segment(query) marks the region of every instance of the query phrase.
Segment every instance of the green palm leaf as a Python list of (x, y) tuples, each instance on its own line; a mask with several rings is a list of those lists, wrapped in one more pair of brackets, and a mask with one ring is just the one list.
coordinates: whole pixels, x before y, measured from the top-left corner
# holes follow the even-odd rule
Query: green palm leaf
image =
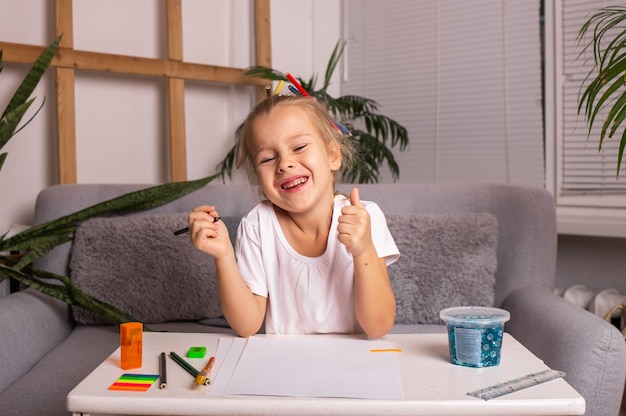
[[(20, 84), (0, 117), (0, 149), (18, 132), (17, 127), (34, 100), (29, 98), (52, 61), (61, 40), (60, 35), (52, 44), (48, 46), (35, 62)], [(4, 153), (0, 158), (0, 169), (1, 169), (8, 154)], [(43, 103), (37, 111), (22, 127), (28, 125), (37, 114), (43, 105)], [(2, 62), (2, 51), (0, 51), (0, 70)]]
[(288, 81), (284, 73), (267, 67), (261, 66), (253, 66), (246, 71), (245, 75), (262, 78), (263, 79), (279, 81), (281, 80)]
[(62, 232), (49, 235), (43, 235), (37, 238), (32, 239), (28, 243), (15, 246), (13, 251), (24, 252), (24, 256), (13, 266), (14, 269), (19, 271), (39, 258), (51, 251), (57, 246), (65, 243), (71, 241), (71, 237), (73, 230), (69, 228)]
[[(616, 91), (623, 86), (623, 81), (618, 79), (609, 87), (605, 89), (605, 90), (601, 97), (595, 103), (591, 102), (587, 105), (590, 105), (590, 108), (586, 108), (586, 112), (591, 114), (589, 118), (595, 119), (598, 113), (603, 107), (606, 101), (611, 98)], [(591, 124), (588, 129), (588, 134), (590, 134), (592, 126)]]
[(217, 169), (221, 178), (223, 182), (227, 176), (231, 180), (232, 178), (232, 173), (236, 166), (237, 150), (236, 143), (228, 152), (222, 161), (218, 164)]
[(30, 228), (7, 239), (0, 239), (0, 251), (21, 251), (28, 250), (28, 262), (24, 261), (20, 263), (21, 267), (33, 261), (49, 251), (61, 242), (67, 241), (79, 223), (89, 218), (104, 215), (139, 211), (155, 207), (174, 200), (182, 196), (201, 188), (220, 175), (216, 174), (211, 176), (193, 181), (169, 183), (148, 188), (126, 194), (92, 206), (57, 219)]
[(18, 125), (26, 112), (35, 99), (31, 99), (14, 107), (10, 110), (5, 112), (4, 116), (0, 120), (0, 148), (4, 147), (4, 146), (15, 133)]
[[(25, 272), (19, 271), (0, 263), (0, 276), (5, 276), (10, 277), (23, 284), (70, 305), (79, 306), (91, 311), (107, 319), (110, 323), (118, 325), (125, 322), (135, 321), (138, 320), (114, 306), (99, 300), (84, 293), (74, 286), (70, 280), (66, 277), (47, 272), (39, 269), (30, 268)], [(51, 283), (49, 281), (59, 281), (64, 284)]]
[(607, 137), (612, 138), (617, 129), (621, 124), (624, 120), (626, 113), (626, 92), (619, 97), (616, 103), (611, 110), (605, 122), (605, 124), (609, 130)]
[(383, 143), (386, 143), (387, 139), (391, 138), (391, 146), (393, 147), (398, 145), (400, 150), (403, 151), (408, 144), (408, 134), (406, 129), (389, 117), (378, 114), (366, 113), (361, 116), (365, 123), (368, 132), (372, 134), (376, 137), (382, 138)]
[(625, 129), (622, 135), (622, 137), (620, 143), (618, 154), (618, 161), (617, 165), (618, 173), (619, 175), (619, 170), (622, 162), (624, 150), (626, 145), (626, 129)]
[(49, 66), (59, 46), (62, 37), (62, 36), (57, 37), (53, 43), (47, 47), (33, 65), (15, 92), (2, 116), (3, 117), (14, 108), (26, 102), (34, 90)]
[[(588, 137), (592, 135), (592, 130), (600, 114), (606, 114), (600, 130), (598, 141), (598, 150), (602, 149), (605, 139), (613, 137), (619, 128), (623, 126), (626, 116), (626, 92), (624, 88), (626, 77), (626, 7), (610, 6), (598, 10), (589, 18), (584, 23), (578, 33), (578, 40), (583, 40), (592, 31), (592, 38), (585, 46), (581, 54), (591, 49), (593, 50), (594, 67), (591, 71), (581, 87), (583, 93), (579, 96), (578, 113), (583, 112), (588, 125)], [(617, 159), (616, 175), (619, 175), (624, 150), (626, 146), (626, 127), (621, 139)]]
[(324, 85), (322, 89), (325, 91), (328, 87), (332, 78), (332, 74), (333, 74), (336, 68), (343, 53), (345, 46), (345, 42), (337, 42), (334, 48), (326, 68), (324, 81)]
[(379, 104), (375, 101), (371, 99), (359, 96), (351, 95), (345, 95), (337, 99), (338, 105), (342, 108), (345, 113), (345, 116), (351, 119), (357, 118), (364, 114), (377, 112), (379, 108)]

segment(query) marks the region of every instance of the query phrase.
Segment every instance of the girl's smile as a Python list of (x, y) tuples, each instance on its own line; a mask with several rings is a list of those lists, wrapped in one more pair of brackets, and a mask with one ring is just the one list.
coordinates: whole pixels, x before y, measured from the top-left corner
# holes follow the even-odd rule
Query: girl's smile
[(308, 181), (308, 177), (302, 176), (300, 176), (295, 178), (291, 178), (283, 182), (279, 185), (280, 188), (286, 191), (295, 191), (301, 189)]

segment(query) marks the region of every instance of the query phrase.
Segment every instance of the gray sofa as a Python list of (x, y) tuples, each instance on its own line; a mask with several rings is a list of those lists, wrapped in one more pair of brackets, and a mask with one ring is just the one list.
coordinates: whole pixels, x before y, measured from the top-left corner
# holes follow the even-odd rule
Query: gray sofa
[[(556, 258), (556, 236), (555, 213), (552, 196), (544, 190), (502, 185), (377, 184), (360, 186), (362, 199), (376, 201), (387, 214), (390, 227), (403, 253), (404, 263), (390, 266), (390, 274), (398, 302), (398, 319), (393, 332), (441, 332), (445, 330), (431, 311), (451, 303), (489, 303), (510, 311), (511, 317), (505, 329), (524, 344), (549, 366), (567, 373), (566, 379), (586, 399), (587, 415), (604, 416), (618, 415), (626, 373), (626, 346), (619, 331), (599, 318), (563, 300), (553, 293)], [(120, 344), (116, 327), (89, 323), (89, 318), (68, 307), (31, 289), (0, 298), (0, 415), (66, 415), (65, 398), (68, 392)], [(185, 213), (197, 205), (208, 202), (217, 205), (233, 236), (237, 220), (249, 210), (257, 200), (254, 189), (244, 186), (212, 184), (183, 198), (149, 211), (131, 215), (154, 224), (172, 216), (174, 222), (166, 224), (165, 228), (184, 222)], [(41, 192), (36, 203), (35, 222), (40, 223), (142, 187), (138, 185), (83, 185), (55, 185)], [(145, 317), (152, 329), (182, 332), (202, 332), (231, 331), (215, 313), (216, 299), (205, 299), (209, 307), (200, 310), (200, 316), (186, 315), (184, 311), (165, 311), (165, 315)], [(103, 263), (80, 268), (78, 263), (79, 249), (67, 243), (40, 260), (37, 266), (56, 273), (73, 276), (79, 270), (97, 270)], [(199, 285), (208, 285), (211, 278), (209, 269), (200, 272)], [(111, 299), (130, 308), (130, 302), (118, 293)], [(103, 276), (101, 294), (114, 289)], [(157, 257), (175, 262), (178, 256), (156, 253)], [(85, 225), (80, 242), (89, 236), (90, 229)], [(171, 244), (189, 244), (187, 236)], [(213, 296), (213, 289), (201, 287), (208, 295)], [(128, 220), (131, 216), (123, 216), (109, 221)], [(479, 290), (463, 286), (467, 280)], [(349, 193), (349, 186), (339, 186), (340, 190)], [(153, 261), (144, 259), (138, 262), (145, 265)], [(100, 281), (100, 276), (93, 276), (91, 281)], [(176, 281), (177, 275), (166, 279)]]

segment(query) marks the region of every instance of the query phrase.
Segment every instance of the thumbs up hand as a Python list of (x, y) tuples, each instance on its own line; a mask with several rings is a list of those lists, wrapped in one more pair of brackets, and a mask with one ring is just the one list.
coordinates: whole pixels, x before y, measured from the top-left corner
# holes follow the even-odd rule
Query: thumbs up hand
[(361, 208), (363, 207), (361, 203), (359, 192), (358, 188), (353, 188), (351, 191), (349, 198), (350, 198), (350, 202), (352, 206), (356, 206)]
[(369, 214), (361, 203), (358, 188), (353, 188), (349, 197), (350, 205), (344, 206), (338, 219), (338, 240), (345, 245), (348, 251), (354, 256), (361, 254), (372, 244), (370, 218)]

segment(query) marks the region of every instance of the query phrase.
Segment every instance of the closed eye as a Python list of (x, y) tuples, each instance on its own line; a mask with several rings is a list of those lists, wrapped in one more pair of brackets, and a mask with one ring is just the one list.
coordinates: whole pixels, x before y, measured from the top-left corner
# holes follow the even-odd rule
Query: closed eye
[(295, 147), (294, 151), (296, 152), (304, 150), (307, 146), (307, 144), (301, 144), (303, 145), (299, 145)]

